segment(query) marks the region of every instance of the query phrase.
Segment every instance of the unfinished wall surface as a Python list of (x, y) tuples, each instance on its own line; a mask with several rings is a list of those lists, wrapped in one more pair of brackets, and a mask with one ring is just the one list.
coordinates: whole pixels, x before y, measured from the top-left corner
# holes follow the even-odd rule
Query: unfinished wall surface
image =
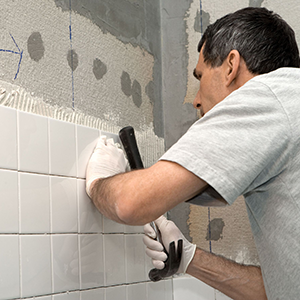
[[(189, 212), (188, 221), (191, 239), (199, 246), (209, 251), (220, 254), (237, 261), (248, 264), (259, 264), (253, 239), (243, 198), (239, 197), (233, 206), (225, 208), (203, 208), (191, 205), (189, 210), (185, 205), (185, 211)], [(250, 0), (224, 1), (198, 0), (192, 2), (186, 14), (187, 33), (188, 41), (187, 45), (188, 53), (188, 71), (187, 88), (184, 102), (192, 102), (198, 89), (198, 81), (194, 79), (192, 73), (198, 60), (197, 45), (201, 37), (207, 26), (226, 14), (247, 6), (260, 7), (266, 7), (274, 11), (280, 15), (291, 25), (295, 32), (298, 43), (300, 42), (300, 26), (297, 15), (300, 10), (300, 5), (299, 1), (291, 0), (283, 2), (278, 0)], [(181, 211), (172, 216), (175, 220)]]
[[(159, 107), (161, 102), (158, 98), (160, 78), (159, 59), (160, 39), (158, 34), (159, 26), (159, 16), (156, 12), (159, 7), (153, 3), (144, 5), (143, 1), (89, 1), (41, 1), (34, 0), (30, 1), (4, 1), (1, 21), (1, 40), (0, 51), (1, 69), (0, 80), (20, 87), (20, 91), (15, 87), (14, 99), (8, 97), (3, 90), (1, 104), (77, 123), (113, 132), (117, 132), (123, 126), (132, 125), (140, 136), (143, 157), (146, 165), (153, 163), (163, 148), (161, 109)], [(156, 154), (149, 160), (151, 152)]]

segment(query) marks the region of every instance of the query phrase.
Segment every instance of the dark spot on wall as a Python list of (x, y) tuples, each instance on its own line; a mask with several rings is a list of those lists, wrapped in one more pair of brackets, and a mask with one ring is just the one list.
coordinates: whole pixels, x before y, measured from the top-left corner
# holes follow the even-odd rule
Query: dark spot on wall
[(220, 218), (216, 218), (212, 220), (209, 223), (207, 230), (206, 240), (216, 241), (223, 238), (223, 229), (225, 225), (224, 220)]
[(140, 107), (142, 103), (142, 99), (141, 86), (139, 82), (135, 80), (134, 81), (132, 85), (132, 96), (134, 104), (139, 108)]
[(121, 88), (123, 92), (127, 97), (131, 96), (132, 93), (131, 88), (131, 80), (129, 74), (127, 72), (123, 71), (121, 77)]
[(261, 6), (264, 1), (265, 0), (249, 0), (249, 7), (261, 7)]
[(73, 70), (71, 71), (75, 71), (78, 66), (78, 62), (79, 62), (77, 53), (73, 50), (69, 50), (67, 56), (68, 63), (70, 67)]
[(97, 80), (99, 80), (103, 78), (103, 77), (107, 72), (107, 67), (100, 59), (96, 58), (93, 62), (93, 72)]
[(194, 26), (194, 30), (197, 32), (204, 33), (206, 29), (210, 23), (210, 17), (209, 13), (206, 12), (202, 10), (203, 11), (199, 11), (198, 9), (195, 19)]
[(149, 98), (152, 105), (153, 104), (154, 106), (155, 98), (155, 89), (154, 82), (152, 81), (150, 81), (145, 88), (145, 92), (146, 94)]
[(44, 56), (45, 49), (44, 47), (42, 38), (40, 33), (38, 32), (33, 32), (28, 39), (27, 44), (28, 52), (30, 56), (31, 59), (37, 62)]

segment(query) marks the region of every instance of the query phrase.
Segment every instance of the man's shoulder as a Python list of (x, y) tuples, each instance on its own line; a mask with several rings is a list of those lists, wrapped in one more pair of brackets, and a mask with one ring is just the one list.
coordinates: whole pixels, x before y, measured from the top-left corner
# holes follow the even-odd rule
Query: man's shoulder
[(243, 93), (251, 91), (252, 94), (259, 96), (265, 96), (272, 97), (272, 95), (279, 99), (284, 100), (288, 95), (293, 97), (299, 98), (300, 92), (300, 68), (278, 68), (280, 69), (264, 74), (255, 76), (250, 80), (242, 87), (241, 92)]
[(299, 81), (300, 79), (300, 68), (290, 68), (286, 67), (284, 68), (280, 68), (268, 73), (256, 76), (253, 79), (254, 82), (261, 82), (266, 84), (275, 82), (278, 83), (278, 81), (282, 83), (295, 81)]

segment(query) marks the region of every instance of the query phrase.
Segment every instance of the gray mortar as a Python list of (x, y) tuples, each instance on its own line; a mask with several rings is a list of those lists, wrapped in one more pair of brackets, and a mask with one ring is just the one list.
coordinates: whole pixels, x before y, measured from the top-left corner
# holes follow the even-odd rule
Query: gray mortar
[(41, 59), (44, 55), (45, 50), (42, 38), (40, 33), (38, 32), (33, 32), (29, 37), (27, 43), (27, 48), (31, 59), (37, 62)]
[(99, 80), (103, 78), (103, 77), (107, 72), (107, 67), (100, 59), (96, 58), (93, 62), (93, 72), (96, 79)]
[(162, 78), (161, 71), (161, 62), (160, 11), (160, 0), (153, 0), (149, 1), (139, 0), (121, 0), (117, 1), (105, 0), (98, 1), (82, 0), (72, 0), (70, 8), (70, 0), (54, 0), (55, 4), (64, 11), (71, 10), (87, 18), (100, 28), (104, 33), (108, 32), (124, 43), (129, 43), (136, 47), (137, 46), (141, 47), (154, 56), (154, 62), (153, 75), (155, 87), (153, 102), (153, 122), (155, 134), (159, 137), (163, 137), (164, 129), (162, 120), (163, 116), (161, 90), (161, 82)]
[(73, 72), (74, 71), (75, 71), (78, 66), (79, 61), (77, 53), (73, 50), (69, 50), (67, 54), (67, 60), (69, 65)]
[(264, 1), (265, 0), (249, 0), (249, 7), (261, 7), (261, 6)]
[[(198, 9), (195, 19), (194, 26), (194, 30), (197, 32), (204, 33), (206, 29), (210, 23), (210, 17), (209, 13), (206, 12), (202, 10), (203, 11), (199, 11)], [(202, 25), (201, 22), (201, 17), (202, 19)]]
[(218, 241), (218, 240), (223, 238), (223, 229), (225, 225), (224, 220), (220, 218), (216, 218), (212, 220), (209, 223), (207, 230), (206, 240), (214, 241)]
[(132, 93), (131, 88), (131, 80), (130, 76), (127, 72), (123, 71), (121, 77), (121, 88), (123, 92), (127, 97), (131, 96)]
[(134, 80), (132, 86), (132, 98), (135, 105), (139, 108), (141, 106), (142, 102), (142, 98), (141, 87), (140, 83), (136, 80)]
[(150, 81), (145, 88), (145, 92), (149, 98), (152, 105), (154, 104), (155, 94), (155, 89), (154, 82), (152, 81)]

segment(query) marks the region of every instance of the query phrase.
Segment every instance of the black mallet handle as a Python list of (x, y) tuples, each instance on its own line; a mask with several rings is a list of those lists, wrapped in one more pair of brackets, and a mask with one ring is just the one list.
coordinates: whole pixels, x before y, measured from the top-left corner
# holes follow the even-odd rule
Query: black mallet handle
[(119, 133), (119, 136), (122, 143), (128, 159), (129, 163), (130, 166), (132, 170), (138, 169), (142, 169), (144, 168), (138, 148), (137, 144), (133, 127), (129, 126), (122, 128)]

